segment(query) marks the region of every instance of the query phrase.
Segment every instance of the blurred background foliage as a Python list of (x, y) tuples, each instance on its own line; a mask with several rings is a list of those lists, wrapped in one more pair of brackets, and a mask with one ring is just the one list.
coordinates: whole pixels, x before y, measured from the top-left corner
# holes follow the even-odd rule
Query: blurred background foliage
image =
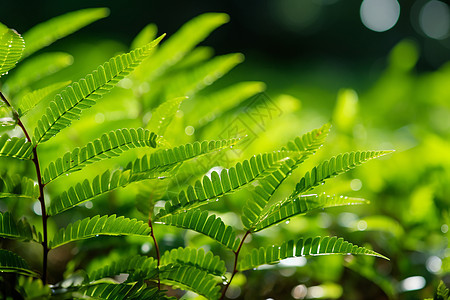
[[(450, 258), (448, 244), (450, 185), (450, 37), (450, 13), (447, 3), (435, 0), (397, 1), (393, 0), (373, 1), (311, 0), (189, 1), (41, 1), (9, 0), (1, 2), (0, 21), (22, 33), (38, 23), (67, 12), (87, 7), (104, 6), (110, 8), (110, 16), (49, 47), (53, 53), (51, 68), (44, 70), (46, 77), (31, 84), (21, 82), (19, 68), (9, 76), (9, 87), (28, 85), (35, 89), (60, 80), (77, 80), (117, 53), (129, 50), (131, 43), (140, 44), (134, 37), (149, 23), (157, 24), (146, 28), (142, 39), (167, 31), (169, 39), (185, 22), (202, 13), (213, 11), (227, 13), (231, 19), (192, 51), (187, 45), (184, 58), (164, 68), (166, 57), (155, 57), (157, 61), (144, 66), (107, 96), (49, 145), (42, 146), (40, 154), (44, 167), (58, 154), (84, 144), (106, 132), (117, 128), (141, 126), (151, 120), (152, 109), (163, 101), (176, 98), (175, 105), (182, 103), (164, 137), (168, 144), (176, 145), (197, 140), (227, 138), (234, 133), (249, 135), (247, 143), (228, 152), (227, 156), (184, 165), (176, 179), (152, 181), (147, 194), (157, 199), (167, 199), (186, 184), (203, 175), (195, 166), (201, 162), (206, 169), (227, 167), (234, 161), (277, 148), (292, 138), (331, 120), (333, 127), (328, 142), (306, 165), (296, 171), (278, 192), (280, 197), (290, 192), (299, 177), (316, 162), (344, 151), (374, 149), (396, 149), (394, 154), (363, 166), (328, 183), (328, 191), (370, 199), (371, 205), (331, 209), (305, 217), (299, 217), (252, 237), (251, 247), (257, 247), (268, 239), (275, 243), (301, 235), (337, 235), (362, 246), (368, 246), (391, 258), (389, 262), (369, 257), (347, 258), (336, 256), (287, 260), (278, 265), (236, 275), (227, 296), (239, 299), (320, 299), (420, 299), (432, 296), (440, 278), (449, 284)], [(80, 267), (92, 268), (124, 253), (153, 253), (152, 243), (138, 238), (102, 238), (63, 247), (51, 253), (50, 261), (55, 281), (61, 280), (65, 267), (67, 274)], [(71, 215), (64, 214), (51, 219), (50, 230), (54, 231), (68, 222), (87, 216), (110, 213), (145, 219), (135, 208), (135, 194), (133, 185), (81, 206)], [(156, 227), (162, 250), (180, 246), (204, 246), (231, 260), (231, 255), (203, 236), (191, 232)], [(210, 207), (229, 224), (239, 226), (238, 212), (248, 192), (241, 191)], [(60, 179), (60, 184), (47, 186), (55, 194), (68, 184), (89, 176), (89, 167), (83, 172)], [(1, 171), (33, 173), (31, 165), (1, 160)], [(37, 204), (25, 205), (14, 203), (15, 216), (38, 213)], [(39, 265), (40, 245), (34, 252), (16, 243), (16, 250)], [(145, 78), (146, 68), (158, 68), (158, 62), (164, 75), (157, 78)], [(92, 167), (106, 169), (127, 160), (127, 155)], [(222, 14), (210, 27), (211, 31), (228, 18)], [(27, 121), (32, 124), (38, 115), (29, 114)], [(13, 204), (0, 202), (2, 212)], [(205, 24), (205, 37), (209, 30)]]

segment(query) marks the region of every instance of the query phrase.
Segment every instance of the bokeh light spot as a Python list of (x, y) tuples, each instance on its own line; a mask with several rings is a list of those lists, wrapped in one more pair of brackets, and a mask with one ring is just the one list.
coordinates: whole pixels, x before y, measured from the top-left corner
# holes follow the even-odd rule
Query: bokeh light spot
[(420, 27), (425, 34), (429, 37), (435, 39), (443, 39), (447, 37), (449, 33), (450, 25), (450, 15), (449, 6), (445, 3), (436, 0), (432, 0), (425, 4), (422, 8), (419, 15), (419, 21)]
[(374, 31), (379, 32), (383, 32), (388, 30), (392, 28), (397, 22), (399, 18), (400, 14), (400, 6), (397, 0), (364, 0), (361, 5), (360, 10), (360, 15), (362, 23), (368, 28)]
[(400, 289), (403, 291), (410, 291), (422, 289), (426, 284), (426, 281), (424, 277), (420, 276), (411, 276), (401, 281), (400, 285)]

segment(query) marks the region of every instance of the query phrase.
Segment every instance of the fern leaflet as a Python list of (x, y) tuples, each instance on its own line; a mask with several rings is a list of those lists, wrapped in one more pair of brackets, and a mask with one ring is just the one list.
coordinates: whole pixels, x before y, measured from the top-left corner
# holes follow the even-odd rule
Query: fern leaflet
[(13, 198), (17, 197), (22, 198), (37, 199), (39, 196), (39, 187), (32, 179), (14, 174), (13, 176), (9, 176), (6, 174), (0, 174), (0, 198)]
[(166, 267), (161, 268), (160, 278), (161, 282), (168, 285), (172, 285), (183, 289), (192, 291), (209, 299), (213, 300), (219, 298), (220, 285), (218, 285), (218, 281), (214, 276), (210, 275), (206, 272), (198, 269), (194, 267), (186, 266), (175, 266), (171, 265)]
[(53, 239), (49, 244), (49, 248), (55, 248), (73, 241), (91, 238), (100, 235), (114, 236), (127, 235), (148, 236), (151, 231), (150, 227), (144, 222), (132, 219), (122, 217), (116, 217), (116, 215), (106, 216), (107, 215), (101, 217), (98, 215), (92, 218), (86, 218), (70, 224), (65, 228), (60, 229), (59, 233), (56, 233)]
[(19, 101), (18, 100), (19, 105), (18, 110), (19, 118), (25, 115), (32, 109), (48, 96), (57, 91), (65, 87), (71, 83), (71, 81), (66, 81), (64, 82), (59, 82), (37, 90), (27, 93), (21, 97)]
[(72, 120), (79, 119), (82, 111), (96, 104), (97, 100), (101, 98), (103, 94), (108, 92), (122, 79), (132, 71), (150, 54), (152, 49), (159, 43), (163, 36), (162, 36), (143, 47), (124, 54), (113, 57), (107, 62), (100, 66), (85, 78), (69, 86), (56, 96), (53, 102), (51, 102), (45, 113), (39, 121), (35, 130), (34, 140), (34, 144), (38, 144), (46, 141), (63, 129), (71, 125)]
[(326, 179), (331, 178), (348, 171), (356, 167), (369, 160), (391, 153), (392, 151), (359, 151), (355, 152), (352, 152), (341, 154), (330, 159), (322, 162), (307, 172), (303, 178), (302, 177), (291, 195), (291, 198), (308, 191), (326, 180)]
[(95, 140), (89, 143), (85, 146), (81, 148), (76, 148), (71, 152), (67, 152), (62, 158), (58, 158), (55, 162), (51, 162), (47, 168), (43, 172), (43, 183), (46, 184), (64, 174), (70, 173), (81, 170), (85, 166), (94, 162), (109, 158), (118, 156), (124, 151), (138, 147), (156, 147), (156, 135), (152, 132), (141, 128), (135, 129), (125, 129), (125, 128), (103, 134), (101, 138)]
[(298, 215), (305, 214), (315, 210), (339, 206), (366, 204), (369, 202), (363, 199), (340, 196), (322, 194), (320, 195), (302, 195), (281, 204), (279, 203), (272, 205), (267, 213), (262, 217), (258, 223), (256, 223), (252, 232), (256, 232), (262, 230)]
[(29, 160), (27, 159), (32, 159), (32, 155), (33, 147), (32, 143), (26, 140), (26, 138), (9, 137), (9, 134), (3, 134), (0, 138), (0, 156), (9, 157), (20, 159)]
[(6, 74), (10, 70), (15, 67), (16, 63), (18, 62), (22, 55), (25, 47), (23, 37), (14, 30), (8, 28), (0, 23), (0, 77)]
[(190, 210), (182, 214), (177, 214), (165, 216), (159, 219), (156, 223), (160, 223), (187, 229), (190, 229), (208, 236), (212, 238), (229, 249), (236, 251), (240, 241), (236, 236), (237, 236), (233, 228), (224, 224), (220, 217), (217, 217), (213, 214), (208, 217), (208, 212), (198, 209)]
[(319, 237), (305, 239), (301, 237), (296, 243), (292, 239), (281, 244), (281, 246), (275, 245), (254, 249), (240, 260), (238, 269), (241, 271), (252, 269), (264, 264), (271, 264), (276, 263), (283, 259), (291, 257), (314, 256), (320, 255), (339, 254), (367, 255), (379, 257), (385, 259), (389, 259), (384, 256), (376, 252), (364, 247), (359, 247), (348, 242), (341, 238), (327, 236), (323, 237), (317, 236)]
[(224, 276), (226, 271), (225, 262), (221, 260), (219, 256), (215, 256), (211, 251), (206, 252), (203, 248), (198, 249), (196, 248), (185, 248), (179, 247), (178, 249), (174, 249), (165, 252), (160, 261), (161, 266), (173, 264), (186, 265), (194, 267), (216, 276)]
[(154, 277), (157, 273), (157, 261), (151, 257), (136, 255), (136, 256), (124, 258), (118, 261), (111, 262), (111, 264), (99, 269), (97, 269), (92, 272), (88, 274), (88, 278), (87, 282), (92, 282), (103, 278), (116, 276), (122, 273), (130, 274), (126, 281), (129, 282), (138, 281), (138, 279), (143, 280), (149, 279)]
[(0, 237), (5, 238), (14, 239), (24, 241), (38, 241), (36, 230), (33, 225), (33, 227), (24, 219), (18, 220), (20, 221), (15, 221), (9, 212), (1, 213), (0, 211)]
[(23, 258), (12, 252), (4, 249), (0, 249), (0, 272), (12, 272), (28, 276), (37, 277), (40, 276), (35, 272), (31, 270), (27, 262)]

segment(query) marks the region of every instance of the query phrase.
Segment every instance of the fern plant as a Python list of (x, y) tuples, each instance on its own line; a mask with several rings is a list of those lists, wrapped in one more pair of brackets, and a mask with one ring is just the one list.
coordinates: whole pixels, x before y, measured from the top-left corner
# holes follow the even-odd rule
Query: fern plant
[[(34, 52), (107, 14), (106, 9), (89, 9), (63, 15), (39, 25), (23, 35), (0, 24), (0, 75), (6, 78), (0, 93), (6, 117), (1, 120), (10, 131), (2, 133), (0, 140), (0, 153), (3, 168), (20, 160), (33, 166), (35, 175), (31, 179), (10, 167), (0, 173), (0, 197), (10, 211), (0, 212), (0, 236), (5, 239), (26, 242), (23, 247), (31, 247), (28, 243), (39, 243), (42, 248), (41, 268), (35, 268), (5, 243), (0, 252), (0, 267), (4, 297), (20, 297), (28, 299), (40, 299), (54, 297), (108, 299), (168, 299), (164, 286), (172, 286), (192, 291), (209, 299), (223, 299), (236, 273), (275, 263), (285, 258), (336, 254), (386, 257), (366, 247), (360, 247), (335, 236), (297, 237), (279, 244), (269, 244), (259, 248), (244, 245), (250, 236), (292, 218), (330, 207), (366, 204), (364, 199), (325, 194), (313, 194), (314, 188), (329, 179), (391, 151), (370, 151), (343, 153), (322, 162), (305, 173), (289, 196), (280, 199), (275, 193), (287, 178), (322, 146), (330, 129), (329, 124), (297, 137), (278, 150), (254, 155), (219, 171), (207, 172), (210, 166), (190, 173), (200, 178), (188, 183), (160, 208), (161, 193), (157, 193), (159, 184), (182, 175), (181, 171), (186, 164), (239, 145), (244, 136), (229, 139), (196, 141), (172, 146), (167, 135), (181, 104), (205, 86), (205, 80), (214, 81), (242, 60), (240, 53), (211, 58), (204, 48), (194, 47), (213, 30), (228, 20), (227, 15), (212, 13), (202, 15), (185, 24), (181, 30), (159, 47), (164, 34), (155, 39), (156, 27), (150, 24), (134, 39), (131, 52), (115, 56), (76, 82), (58, 82), (33, 90), (28, 86), (39, 77), (51, 74), (34, 68), (48, 61), (48, 55), (31, 56)], [(141, 124), (135, 128), (111, 128), (83, 146), (63, 151), (55, 145), (59, 156), (44, 162), (41, 149), (73, 124), (95, 105), (127, 76), (135, 95), (142, 108), (139, 113)], [(134, 236), (152, 240), (155, 250), (154, 257), (136, 254), (97, 264), (94, 269), (83, 271), (68, 267), (62, 282), (49, 282), (49, 253), (69, 243), (98, 238), (101, 236)], [(64, 213), (66, 217), (79, 206), (98, 199), (133, 184), (136, 191), (136, 206), (143, 214), (139, 219), (107, 214), (80, 218), (50, 232), (49, 222)], [(155, 226), (168, 226), (191, 230), (209, 237), (235, 256), (231, 263), (203, 248), (183, 247), (160, 251)], [(246, 189), (252, 195), (240, 208), (241, 226), (229, 225), (219, 216), (207, 209), (209, 204), (226, 199), (227, 195)], [(125, 159), (120, 168), (108, 168), (91, 179), (82, 175), (82, 180), (63, 187), (61, 194), (56, 194), (48, 187), (61, 179), (85, 172), (88, 167), (121, 157), (126, 151), (139, 156)], [(261, 83), (248, 82), (227, 88), (214, 94), (218, 99), (227, 99), (235, 105), (262, 90)], [(14, 211), (14, 201), (30, 201), (39, 200), (41, 224), (34, 224)], [(212, 111), (217, 115), (225, 113), (234, 105), (222, 103)], [(209, 124), (197, 114), (196, 120), (201, 128)], [(32, 112), (40, 117), (34, 124), (26, 115)], [(152, 85), (150, 90), (142, 92), (142, 83)], [(152, 116), (149, 120), (145, 113), (152, 110)], [(19, 63), (16, 73), (8, 74)], [(126, 278), (118, 280), (121, 274), (128, 274)], [(53, 101), (46, 101), (53, 94)], [(21, 59), (32, 56), (22, 63)]]

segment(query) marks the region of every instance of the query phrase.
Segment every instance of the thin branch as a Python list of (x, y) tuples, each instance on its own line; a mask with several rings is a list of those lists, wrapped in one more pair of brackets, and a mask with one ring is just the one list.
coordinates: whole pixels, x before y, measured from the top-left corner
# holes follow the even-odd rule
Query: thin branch
[[(40, 194), (38, 199), (40, 203), (41, 207), (42, 220), (43, 226), (43, 240), (42, 244), (43, 248), (43, 281), (45, 285), (47, 282), (47, 269), (48, 251), (49, 253), (48, 245), (47, 224), (47, 220), (48, 216), (46, 212), (44, 193), (43, 189), (44, 187), (41, 174), (39, 161), (37, 151), (37, 144), (33, 148), (33, 156), (32, 160), (35, 166)], [(4, 95), (0, 91), (0, 98), (4, 101), (7, 106), (11, 108), (14, 116), (18, 123), (18, 126), (21, 128), (29, 142), (33, 142), (32, 141), (24, 125), (20, 119), (19, 115), (9, 102)]]
[(157, 260), (158, 278), (158, 290), (160, 290), (160, 279), (159, 275), (160, 257), (160, 253), (158, 244), (156, 238), (154, 234), (154, 231), (151, 219), (151, 217), (149, 214), (149, 219), (148, 224), (151, 229), (151, 236), (154, 242), (156, 253)]
[(238, 257), (241, 249), (246, 238), (251, 232), (249, 231), (247, 231), (243, 237), (239, 245), (238, 249), (234, 252), (235, 256), (235, 260), (234, 264), (233, 271), (232, 275), (230, 279), (222, 291), (222, 293), (220, 299), (220, 300), (224, 299), (226, 292), (231, 282), (235, 275), (238, 271), (237, 269)]

